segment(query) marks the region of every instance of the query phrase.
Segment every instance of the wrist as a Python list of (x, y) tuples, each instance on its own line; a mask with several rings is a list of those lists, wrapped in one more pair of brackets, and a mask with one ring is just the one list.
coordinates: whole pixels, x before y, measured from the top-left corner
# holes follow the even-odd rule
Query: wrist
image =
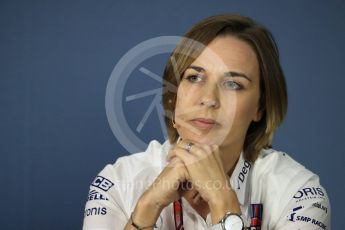
[(235, 213), (241, 215), (241, 211), (240, 204), (237, 198), (236, 193), (232, 190), (227, 190), (229, 191), (225, 191), (220, 194), (209, 200), (208, 204), (210, 208), (211, 215), (212, 221), (213, 224), (217, 224), (224, 216), (227, 212)]
[(143, 193), (143, 194), (139, 199), (138, 203), (136, 204), (138, 205), (142, 208), (147, 208), (145, 209), (149, 210), (147, 209), (155, 211), (153, 212), (159, 212), (159, 214), (164, 207), (164, 205), (158, 200), (160, 199), (154, 198), (156, 197), (151, 194), (153, 193), (149, 191), (151, 190), (148, 190)]
[(162, 206), (153, 199), (151, 199), (149, 195), (145, 192), (140, 198), (138, 201), (136, 206), (132, 214), (133, 221), (138, 225), (141, 226), (154, 226), (163, 208)]

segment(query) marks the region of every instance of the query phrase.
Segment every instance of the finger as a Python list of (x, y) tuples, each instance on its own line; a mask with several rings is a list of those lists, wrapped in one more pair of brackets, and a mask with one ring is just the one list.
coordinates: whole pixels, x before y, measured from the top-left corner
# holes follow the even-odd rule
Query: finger
[(189, 165), (196, 161), (197, 159), (194, 155), (190, 154), (186, 154), (184, 150), (178, 149), (177, 149), (173, 152), (175, 152), (175, 156), (181, 160), (182, 160), (182, 161), (187, 168), (188, 170), (188, 165)]
[(169, 163), (170, 162), (172, 158), (176, 156), (176, 155), (173, 149), (171, 150), (170, 150), (166, 157), (166, 159)]
[(193, 203), (196, 204), (198, 204), (201, 198), (200, 194), (198, 193), (194, 196), (193, 201)]
[(178, 143), (175, 146), (175, 148), (183, 149), (188, 152), (187, 145), (190, 144), (191, 144), (191, 146), (189, 150), (189, 151), (198, 144), (192, 141), (187, 139), (184, 139), (182, 140)]
[(175, 156), (174, 156), (171, 158), (170, 159), (168, 166), (173, 167), (179, 167), (184, 166), (184, 164), (182, 160)]
[[(222, 162), (221, 164), (221, 159), (218, 152), (218, 148), (219, 147), (206, 144), (202, 144), (198, 143), (194, 144), (189, 150), (189, 152), (187, 151), (185, 146), (189, 143), (196, 143), (194, 142), (189, 142), (189, 140), (185, 140), (178, 144), (180, 145), (175, 146), (175, 151), (181, 151), (185, 153), (188, 152), (187, 156), (193, 156), (195, 157), (190, 159), (193, 160), (188, 162), (186, 161), (183, 163), (187, 164), (194, 163), (199, 160), (202, 160), (208, 156), (211, 161), (215, 161), (217, 165), (220, 169), (224, 171), (223, 166)], [(216, 159), (216, 155), (212, 151), (217, 150), (218, 155), (218, 159)], [(175, 155), (177, 154), (175, 153), (171, 153)]]
[[(211, 145), (198, 143), (196, 144), (194, 144), (190, 149), (189, 154), (192, 154), (197, 157), (197, 159), (201, 160), (207, 157), (212, 157), (209, 159), (216, 158), (213, 155), (213, 150)], [(180, 147), (179, 145), (178, 147)], [(187, 142), (188, 144), (188, 141)]]
[[(199, 158), (205, 155), (204, 150), (205, 149), (201, 148), (200, 144), (189, 140), (183, 140), (175, 146), (175, 149), (178, 149), (188, 153), (190, 156), (191, 154), (199, 157)], [(190, 147), (187, 146), (189, 145)]]
[[(192, 143), (192, 142), (180, 139), (180, 141), (176, 143), (176, 144), (168, 153), (166, 157), (166, 160), (169, 162), (175, 155), (176, 157), (175, 150), (177, 149), (184, 150), (188, 152), (186, 149), (186, 145), (189, 143)], [(193, 142), (193, 147), (195, 145)]]
[(176, 151), (183, 151), (183, 152), (185, 151), (181, 148), (176, 148), (172, 150), (169, 150), (171, 151), (167, 154), (166, 158), (167, 162), (169, 162), (174, 158), (176, 157)]
[(214, 151), (212, 145), (205, 144), (201, 144), (200, 143), (199, 148), (203, 149), (205, 157), (206, 156), (212, 155), (213, 151)]
[(190, 177), (188, 171), (184, 163), (178, 156), (173, 156), (175, 157), (171, 158), (170, 163), (165, 167), (168, 167), (177, 168), (173, 170), (182, 170), (186, 172), (184, 174), (187, 181), (188, 179), (189, 181)]

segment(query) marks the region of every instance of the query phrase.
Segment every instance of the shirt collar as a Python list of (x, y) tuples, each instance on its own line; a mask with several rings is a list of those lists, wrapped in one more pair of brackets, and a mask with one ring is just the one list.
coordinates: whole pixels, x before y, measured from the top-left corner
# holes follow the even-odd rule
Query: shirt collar
[(243, 154), (243, 150), (240, 155), (239, 159), (232, 174), (230, 178), (230, 184), (232, 188), (236, 193), (239, 201), (241, 205), (244, 205), (248, 199), (249, 185), (248, 181), (251, 173), (252, 163), (244, 159)]

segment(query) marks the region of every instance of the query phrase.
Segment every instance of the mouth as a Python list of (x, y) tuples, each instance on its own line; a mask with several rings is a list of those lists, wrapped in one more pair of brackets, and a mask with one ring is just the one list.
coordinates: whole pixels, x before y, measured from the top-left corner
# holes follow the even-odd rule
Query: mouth
[(190, 121), (192, 124), (198, 128), (203, 129), (211, 129), (215, 127), (220, 125), (219, 123), (212, 119), (202, 118), (195, 118)]

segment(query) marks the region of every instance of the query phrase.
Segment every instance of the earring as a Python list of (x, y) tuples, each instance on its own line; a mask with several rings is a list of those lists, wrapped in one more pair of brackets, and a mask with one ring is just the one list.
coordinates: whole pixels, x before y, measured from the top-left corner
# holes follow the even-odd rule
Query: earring
[(175, 111), (173, 111), (172, 115), (172, 119), (171, 120), (173, 125), (173, 129), (174, 127), (176, 130), (177, 125), (176, 127), (175, 116)]

